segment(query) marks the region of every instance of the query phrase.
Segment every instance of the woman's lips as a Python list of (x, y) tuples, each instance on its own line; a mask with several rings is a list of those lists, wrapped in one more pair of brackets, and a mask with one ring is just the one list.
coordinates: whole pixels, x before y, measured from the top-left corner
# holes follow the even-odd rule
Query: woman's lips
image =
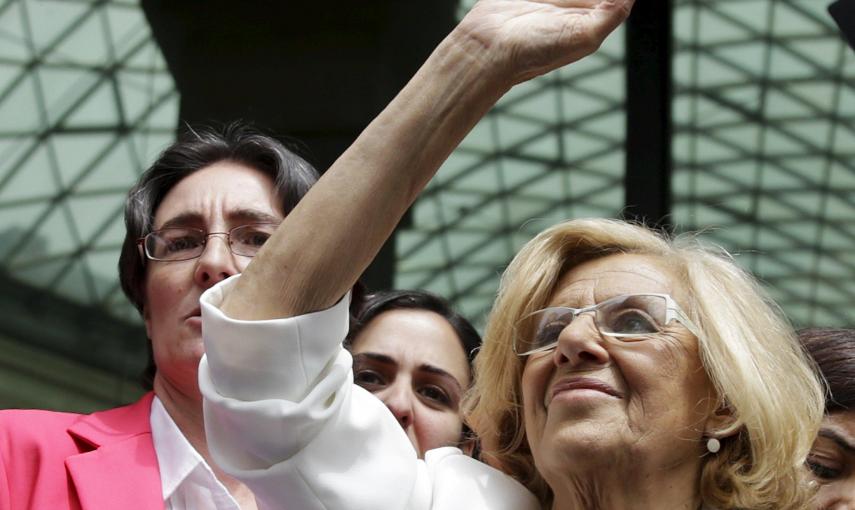
[(617, 398), (622, 398), (622, 395), (617, 390), (607, 383), (598, 379), (589, 377), (573, 377), (561, 379), (553, 385), (550, 394), (550, 401), (560, 394), (565, 392), (577, 390), (590, 390), (595, 391)]
[(195, 309), (185, 316), (185, 320), (188, 319), (195, 317), (199, 317), (201, 316), (201, 312), (200, 308), (195, 308)]
[(201, 328), (201, 313), (199, 307), (186, 316), (185, 317), (184, 321), (192, 327), (197, 328)]

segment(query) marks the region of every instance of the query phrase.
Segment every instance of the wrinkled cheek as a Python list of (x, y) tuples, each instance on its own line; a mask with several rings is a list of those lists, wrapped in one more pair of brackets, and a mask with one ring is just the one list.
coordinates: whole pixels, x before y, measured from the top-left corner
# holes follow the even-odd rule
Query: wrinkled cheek
[(548, 380), (551, 375), (553, 366), (550, 360), (549, 356), (542, 356), (538, 358), (532, 357), (527, 359), (522, 372), (520, 386), (525, 409), (534, 406), (543, 407), (545, 400), (545, 392)]
[(656, 361), (648, 365), (650, 375), (660, 378), (672, 378), (685, 373), (687, 362), (689, 358), (697, 354), (690, 353), (681, 345), (677, 342), (672, 340), (660, 343), (650, 355), (651, 359)]
[(647, 435), (648, 432), (655, 432), (658, 427), (659, 420), (666, 416), (668, 412), (668, 405), (655, 399), (646, 400), (640, 397), (632, 397), (627, 405), (626, 412), (627, 428), (642, 435)]
[(539, 420), (536, 416), (534, 412), (524, 407), (523, 426), (525, 433), (525, 440), (536, 462), (541, 455), (540, 448), (543, 437), (543, 431), (545, 424), (545, 416)]
[(537, 450), (541, 442), (543, 431), (547, 417), (547, 412), (544, 405), (544, 398), (543, 389), (545, 386), (545, 376), (541, 376), (536, 367), (532, 367), (528, 363), (523, 372), (521, 382), (522, 392), (523, 422), (529, 446), (533, 452)]
[(698, 401), (706, 398), (708, 385), (706, 375), (696, 355), (679, 345), (671, 344), (663, 344), (656, 349), (641, 356), (625, 361), (619, 365), (627, 386), (630, 390), (627, 405), (627, 413), (631, 423), (638, 427), (645, 423), (661, 422), (662, 418), (684, 416), (690, 407), (695, 407)]

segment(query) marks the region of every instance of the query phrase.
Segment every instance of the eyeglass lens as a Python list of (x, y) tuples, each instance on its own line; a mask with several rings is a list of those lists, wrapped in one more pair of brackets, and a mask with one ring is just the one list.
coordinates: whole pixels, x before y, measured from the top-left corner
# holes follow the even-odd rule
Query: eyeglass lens
[[(167, 228), (150, 233), (145, 238), (145, 248), (149, 257), (156, 260), (171, 261), (185, 260), (199, 257), (203, 253), (209, 236), (224, 233), (208, 233), (200, 229), (192, 228)], [(276, 224), (251, 224), (235, 227), (228, 232), (229, 246), (233, 254), (251, 257), (255, 255), (275, 230)]]
[[(627, 295), (609, 299), (593, 307), (595, 323), (600, 331), (605, 334), (628, 338), (637, 337), (658, 332), (665, 323), (667, 315), (667, 301), (664, 296), (644, 295)], [(528, 352), (556, 343), (560, 334), (580, 313), (577, 309), (555, 307), (546, 309), (533, 313), (530, 324), (534, 324), (533, 333), (530, 341), (520, 340), (520, 352)], [(581, 313), (592, 311), (583, 309)]]

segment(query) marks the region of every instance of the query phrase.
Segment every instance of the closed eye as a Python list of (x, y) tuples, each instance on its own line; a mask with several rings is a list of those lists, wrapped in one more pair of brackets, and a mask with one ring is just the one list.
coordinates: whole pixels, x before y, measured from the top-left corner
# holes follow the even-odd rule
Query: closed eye
[(833, 480), (838, 478), (842, 475), (842, 471), (823, 464), (815, 459), (809, 459), (805, 462), (807, 466), (816, 477), (825, 480)]

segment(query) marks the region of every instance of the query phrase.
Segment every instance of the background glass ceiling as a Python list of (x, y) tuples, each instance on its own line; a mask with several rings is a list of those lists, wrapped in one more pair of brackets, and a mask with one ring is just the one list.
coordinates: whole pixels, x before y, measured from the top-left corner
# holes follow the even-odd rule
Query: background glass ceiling
[(738, 261), (767, 282), (773, 295), (796, 323), (807, 325), (855, 325), (855, 99), (855, 52), (845, 44), (826, 8), (830, 1), (721, 0), (701, 2), (679, 2), (675, 11), (674, 110), (675, 135), (672, 152), (676, 166), (673, 181), (675, 222), (685, 229), (712, 228), (705, 237), (739, 253)]
[(136, 313), (127, 303), (118, 286), (116, 265), (124, 232), (122, 209), (126, 191), (157, 153), (173, 139), (177, 123), (178, 95), (140, 8), (135, 1), (112, 0), (108, 2), (12, 0), (0, 3), (0, 264), (12, 277), (87, 305), (109, 309), (115, 315), (135, 320)]
[[(817, 0), (674, 1), (673, 204), (672, 220), (679, 231), (704, 229), (703, 238), (735, 252), (737, 261), (769, 283), (773, 295), (798, 325), (855, 325), (855, 53), (844, 43), (826, 10), (828, 2)], [(414, 207), (413, 228), (399, 235), (397, 287), (423, 287), (452, 298), (470, 317), (482, 317), (495, 295), (499, 275), (521, 244), (537, 232), (565, 218), (618, 215), (623, 204), (624, 143), (623, 36), (619, 30), (593, 57), (513, 89), (464, 141)]]
[[(738, 253), (737, 260), (770, 283), (775, 296), (798, 324), (853, 325), (855, 261), (855, 53), (843, 43), (821, 0), (675, 1), (673, 220), (680, 230), (709, 229), (703, 237)], [(174, 136), (179, 98), (137, 1), (0, 0), (0, 267), (16, 279), (133, 321), (138, 319), (118, 288), (116, 264), (123, 231), (121, 211), (125, 193), (138, 174)], [(535, 233), (565, 218), (618, 215), (623, 206), (624, 108), (623, 32), (618, 30), (595, 55), (570, 67), (514, 88), (463, 142), (413, 208), (412, 226), (399, 233), (396, 285), (403, 288), (425, 288), (451, 298), (464, 313), (480, 319), (493, 299), (499, 275), (517, 249)], [(474, 1), (465, 0), (460, 7), (461, 16)]]

